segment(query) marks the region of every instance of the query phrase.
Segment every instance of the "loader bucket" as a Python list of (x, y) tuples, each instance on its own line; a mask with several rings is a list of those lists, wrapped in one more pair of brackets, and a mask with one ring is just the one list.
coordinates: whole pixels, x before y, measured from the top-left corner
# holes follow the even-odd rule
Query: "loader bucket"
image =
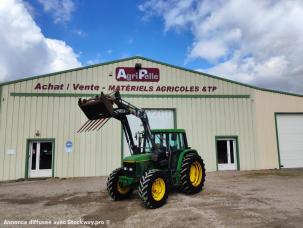
[(93, 98), (87, 99), (79, 99), (78, 104), (81, 109), (90, 121), (91, 120), (95, 120), (105, 118), (109, 118), (113, 116), (114, 112), (113, 106), (113, 102), (105, 95), (101, 94), (101, 96), (97, 96)]

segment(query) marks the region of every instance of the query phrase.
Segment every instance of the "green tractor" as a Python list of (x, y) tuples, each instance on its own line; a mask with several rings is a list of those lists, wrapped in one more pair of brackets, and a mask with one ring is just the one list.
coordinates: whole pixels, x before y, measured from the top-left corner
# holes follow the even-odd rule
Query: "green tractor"
[[(132, 155), (124, 158), (122, 167), (115, 170), (108, 176), (107, 189), (108, 193), (113, 200), (121, 200), (129, 198), (134, 190), (138, 188), (138, 193), (146, 208), (158, 208), (165, 204), (167, 200), (169, 190), (173, 188), (177, 188), (182, 192), (186, 194), (194, 194), (200, 192), (204, 186), (205, 178), (205, 166), (203, 160), (196, 151), (188, 146), (185, 130), (181, 129), (155, 129), (151, 130), (146, 112), (121, 99), (119, 91), (109, 94), (103, 94), (87, 100), (79, 100), (78, 104), (89, 120), (79, 130), (79, 132), (89, 129), (99, 129), (110, 118), (115, 118), (121, 122), (125, 135), (128, 144)], [(136, 135), (137, 145), (135, 144), (127, 117), (127, 115), (134, 115), (140, 119), (142, 123), (144, 131)]]

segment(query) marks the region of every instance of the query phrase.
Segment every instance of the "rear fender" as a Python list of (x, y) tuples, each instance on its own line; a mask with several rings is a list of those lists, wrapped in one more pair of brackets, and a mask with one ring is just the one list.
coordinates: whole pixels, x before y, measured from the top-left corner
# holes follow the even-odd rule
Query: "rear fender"
[(177, 186), (179, 184), (180, 180), (182, 165), (183, 158), (188, 154), (198, 154), (198, 152), (196, 150), (192, 149), (187, 149), (183, 150), (180, 154), (178, 161), (176, 172), (175, 182)]

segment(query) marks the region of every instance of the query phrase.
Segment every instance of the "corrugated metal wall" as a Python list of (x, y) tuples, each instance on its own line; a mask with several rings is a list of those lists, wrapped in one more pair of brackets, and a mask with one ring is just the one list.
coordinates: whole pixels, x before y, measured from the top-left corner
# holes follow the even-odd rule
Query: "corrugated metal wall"
[[(0, 131), (0, 180), (5, 180), (21, 178), (25, 177), (26, 149), (26, 140), (36, 138), (35, 133), (38, 129), (41, 134), (40, 138), (55, 138), (55, 176), (61, 177), (107, 175), (115, 168), (119, 166), (121, 161), (121, 127), (118, 121), (111, 120), (98, 132), (76, 134), (76, 130), (87, 120), (78, 107), (77, 102), (78, 98), (71, 96), (75, 93), (97, 93), (89, 91), (37, 91), (33, 89), (36, 83), (50, 83), (57, 84), (66, 83), (99, 84), (106, 93), (110, 84), (118, 85), (127, 84), (134, 85), (180, 85), (216, 86), (218, 89), (213, 93), (186, 93), (186, 95), (192, 94), (209, 95), (249, 95), (241, 97), (233, 98), (226, 96), (200, 98), (193, 96), (177, 96), (173, 98), (164, 97), (139, 97), (127, 98), (131, 103), (144, 108), (175, 108), (177, 116), (177, 127), (186, 129), (190, 146), (197, 149), (204, 159), (208, 171), (216, 170), (215, 136), (239, 136), (240, 168), (244, 170), (261, 168), (264, 155), (256, 150), (262, 151), (262, 146), (257, 147), (256, 129), (255, 118), (260, 118), (260, 114), (256, 114), (255, 90), (247, 87), (210, 77), (201, 75), (141, 59), (132, 59), (127, 61), (97, 66), (90, 68), (77, 70), (15, 83), (2, 86), (2, 93)], [(117, 82), (114, 75), (116, 67), (132, 67), (139, 61), (143, 67), (160, 67), (160, 83), (128, 82)], [(74, 144), (73, 153), (66, 153), (64, 146), (68, 139), (72, 140)], [(145, 93), (141, 92), (120, 92), (124, 94), (167, 94), (154, 92)], [(10, 155), (6, 153), (7, 149), (16, 149), (16, 155)], [(48, 93), (48, 96), (37, 96), (36, 92), (43, 93)], [(273, 159), (272, 154), (267, 157)]]
[(261, 91), (255, 90), (256, 117), (256, 124), (257, 146), (256, 155), (258, 159), (258, 164), (257, 168), (262, 169), (267, 169), (278, 168), (279, 164), (277, 146), (276, 132), (275, 119), (275, 113), (294, 113), (298, 112), (303, 113), (303, 98), (301, 97), (290, 96), (282, 94), (266, 92), (267, 91)]

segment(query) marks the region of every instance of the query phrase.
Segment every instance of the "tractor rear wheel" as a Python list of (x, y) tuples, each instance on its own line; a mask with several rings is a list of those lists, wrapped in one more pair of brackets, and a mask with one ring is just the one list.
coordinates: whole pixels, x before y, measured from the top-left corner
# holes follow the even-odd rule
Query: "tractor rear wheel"
[(158, 208), (162, 206), (166, 203), (168, 196), (168, 184), (166, 176), (159, 170), (152, 169), (144, 173), (145, 174), (141, 177), (138, 191), (139, 195), (143, 202), (144, 206), (151, 209), (156, 208)]
[(184, 193), (188, 194), (192, 194), (197, 193), (201, 191), (204, 185), (205, 179), (205, 167), (204, 163), (202, 159), (199, 155), (195, 154), (187, 154), (183, 159), (182, 163), (182, 167), (180, 177), (180, 190)]
[(133, 189), (130, 187), (123, 187), (119, 182), (119, 176), (122, 176), (123, 174), (123, 169), (121, 168), (119, 168), (115, 170), (109, 175), (107, 183), (107, 190), (110, 197), (115, 200), (122, 200), (130, 197), (131, 194)]

